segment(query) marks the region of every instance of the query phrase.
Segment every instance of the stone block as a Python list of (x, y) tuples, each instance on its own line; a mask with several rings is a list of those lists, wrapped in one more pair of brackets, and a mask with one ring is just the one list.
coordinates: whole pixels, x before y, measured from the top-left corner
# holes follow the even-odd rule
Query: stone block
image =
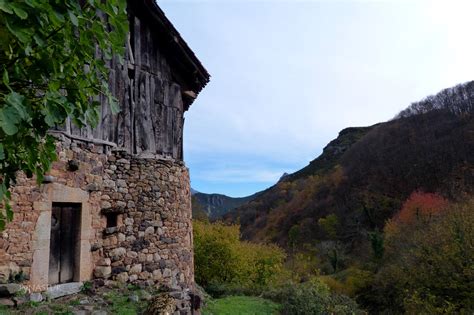
[(9, 262), (4, 265), (1, 265), (0, 268), (0, 283), (8, 283), (10, 276), (12, 276), (17, 274), (20, 272), (20, 268), (17, 264), (13, 262)]
[(0, 305), (8, 307), (12, 307), (16, 305), (15, 304), (13, 300), (6, 298), (0, 298)]
[(138, 253), (134, 251), (128, 251), (126, 255), (128, 255), (126, 256), (132, 258), (136, 258), (138, 257)]
[(172, 273), (171, 269), (167, 268), (166, 267), (163, 271), (163, 277), (168, 278), (166, 277), (171, 277)]
[(127, 272), (123, 272), (121, 273), (116, 276), (116, 280), (121, 283), (126, 283), (128, 281), (129, 277), (128, 273)]
[(130, 269), (129, 273), (132, 274), (140, 274), (138, 273), (142, 272), (142, 264), (136, 264), (134, 265), (130, 268)]
[(155, 231), (154, 227), (150, 226), (151, 227), (147, 227), (144, 232), (145, 236), (148, 235), (152, 235), (156, 232)]
[(125, 256), (127, 251), (126, 250), (124, 247), (120, 247), (116, 248), (111, 251), (110, 251), (109, 255), (112, 261), (117, 261), (121, 259)]
[(43, 295), (40, 293), (31, 293), (29, 297), (30, 301), (39, 303), (39, 302), (43, 301)]
[(111, 259), (109, 258), (102, 258), (98, 260), (96, 264), (99, 266), (110, 266), (111, 264)]
[(106, 201), (102, 201), (101, 206), (102, 209), (108, 209), (112, 207), (112, 204), (110, 202)]
[(14, 295), (20, 291), (21, 291), (23, 287), (19, 284), (15, 283), (9, 283), (5, 284), (1, 284), (0, 287), (0, 296), (6, 297), (4, 296), (10, 296)]
[(97, 266), (94, 270), (94, 276), (97, 278), (103, 278), (105, 279), (110, 277), (112, 273), (112, 267), (110, 266)]
[(75, 294), (80, 292), (82, 288), (83, 284), (82, 282), (72, 282), (70, 283), (66, 283), (53, 286), (48, 288), (46, 293), (49, 298), (54, 299), (64, 296)]

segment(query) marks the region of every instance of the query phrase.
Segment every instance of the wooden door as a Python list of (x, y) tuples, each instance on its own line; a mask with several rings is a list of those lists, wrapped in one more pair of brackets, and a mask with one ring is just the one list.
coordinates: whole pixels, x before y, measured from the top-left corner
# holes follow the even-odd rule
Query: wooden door
[(54, 284), (70, 282), (74, 281), (74, 273), (76, 262), (80, 262), (76, 254), (76, 246), (79, 242), (80, 220), (80, 204), (64, 203), (59, 204), (53, 203), (52, 211), (51, 224), (50, 250), (49, 265), (49, 284)]

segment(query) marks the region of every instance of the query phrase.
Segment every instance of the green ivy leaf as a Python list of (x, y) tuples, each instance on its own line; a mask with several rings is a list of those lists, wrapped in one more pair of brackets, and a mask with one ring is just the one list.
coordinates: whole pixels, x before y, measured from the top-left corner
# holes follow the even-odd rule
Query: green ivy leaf
[(32, 29), (26, 28), (22, 28), (16, 25), (12, 24), (7, 21), (5, 21), (6, 25), (8, 29), (19, 41), (23, 43), (27, 43), (31, 38), (34, 32)]
[(54, 17), (60, 22), (64, 22), (65, 20), (64, 15), (59, 12), (55, 10), (53, 10)]
[(79, 24), (78, 18), (76, 16), (72, 11), (68, 10), (68, 14), (73, 25), (77, 27)]
[(20, 4), (14, 1), (12, 1), (11, 4), (10, 4), (14, 12), (20, 19), (25, 20), (28, 16), (27, 12), (23, 10)]
[(20, 118), (24, 120), (28, 120), (29, 116), (25, 106), (24, 105), (25, 97), (15, 92), (10, 92), (5, 99), (5, 102), (15, 108), (18, 113)]
[(46, 45), (46, 44), (44, 40), (37, 34), (36, 33), (33, 37), (33, 38), (38, 46), (41, 47), (47, 46)]
[(4, 148), (2, 143), (0, 143), (0, 160), (4, 160), (5, 159), (5, 155)]
[(7, 13), (12, 14), (13, 14), (13, 13), (10, 3), (4, 0), (0, 0), (0, 10), (1, 10)]
[(6, 134), (10, 136), (15, 135), (18, 131), (17, 125), (20, 121), (20, 117), (16, 109), (10, 106), (0, 109), (0, 126)]
[(43, 111), (44, 116), (44, 120), (49, 127), (54, 127), (56, 124), (57, 120), (53, 110), (49, 109)]
[(3, 82), (5, 86), (9, 87), (9, 82), (10, 84), (8, 72), (5, 68), (4, 70), (3, 75)]

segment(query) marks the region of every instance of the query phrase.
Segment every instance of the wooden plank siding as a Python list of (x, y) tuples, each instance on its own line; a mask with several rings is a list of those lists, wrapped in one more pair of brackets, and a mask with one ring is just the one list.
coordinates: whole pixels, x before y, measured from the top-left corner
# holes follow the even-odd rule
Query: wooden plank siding
[(182, 147), (184, 115), (184, 108), (182, 96), (182, 88), (174, 78), (172, 69), (161, 48), (160, 38), (155, 35), (146, 19), (142, 19), (129, 10), (130, 32), (123, 66), (114, 58), (109, 64), (110, 68), (109, 83), (112, 92), (119, 102), (121, 111), (116, 115), (112, 115), (107, 99), (103, 95), (99, 97), (101, 108), (100, 121), (94, 130), (90, 127), (77, 128), (70, 120), (60, 129), (72, 135), (90, 139), (103, 140), (117, 144), (118, 147), (126, 149), (130, 154), (156, 154), (181, 160), (183, 156)]

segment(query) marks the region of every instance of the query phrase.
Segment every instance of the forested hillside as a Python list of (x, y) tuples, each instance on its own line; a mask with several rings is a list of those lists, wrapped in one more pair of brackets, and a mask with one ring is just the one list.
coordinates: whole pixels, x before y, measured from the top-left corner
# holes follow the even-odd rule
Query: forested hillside
[(226, 219), (236, 221), (239, 217), (244, 237), (251, 240), (275, 242), (288, 247), (289, 229), (298, 230), (296, 243), (328, 239), (328, 235), (318, 225), (318, 220), (328, 215), (337, 215), (337, 238), (348, 244), (365, 241), (368, 232), (383, 228), (385, 221), (395, 213), (412, 192), (417, 191), (438, 193), (451, 200), (456, 200), (471, 192), (474, 186), (474, 122), (472, 118), (474, 95), (474, 83), (470, 82), (441, 92), (412, 105), (391, 121), (364, 128), (348, 128), (341, 131), (338, 138), (329, 143), (321, 155), (301, 170), (289, 176), (257, 197), (251, 202), (237, 209), (228, 215)]
[(389, 121), (368, 127), (348, 128), (341, 131), (338, 137), (325, 147), (322, 154), (303, 169), (286, 177), (275, 185), (259, 194), (254, 200), (230, 212), (224, 218), (229, 222), (240, 222), (242, 238), (255, 242), (276, 243), (287, 250), (291, 269), (302, 265), (316, 272), (334, 291), (352, 296), (365, 308), (374, 313), (424, 313), (431, 314), (461, 312), (473, 309), (474, 274), (472, 267), (474, 248), (474, 129), (474, 82), (469, 82), (442, 91), (413, 104)]

